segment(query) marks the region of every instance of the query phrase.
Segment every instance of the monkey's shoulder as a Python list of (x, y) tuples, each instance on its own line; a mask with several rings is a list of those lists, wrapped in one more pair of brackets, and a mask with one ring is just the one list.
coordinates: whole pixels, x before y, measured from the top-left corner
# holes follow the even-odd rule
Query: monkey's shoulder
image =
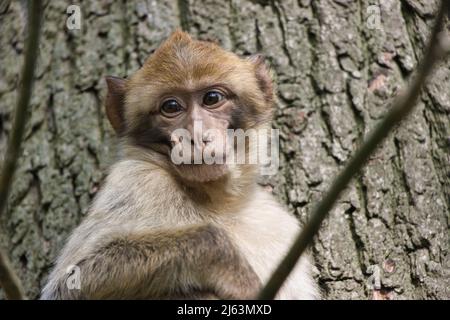
[[(252, 266), (261, 279), (267, 279), (271, 273), (287, 252), (301, 228), (300, 224), (297, 218), (292, 214), (271, 194), (259, 187), (249, 206), (243, 210), (240, 223), (236, 225), (236, 229), (229, 233), (233, 235), (236, 244)], [(298, 263), (293, 273), (278, 295), (279, 299), (315, 299), (320, 297), (318, 289), (311, 275), (311, 266), (309, 254), (305, 254)]]
[(111, 169), (104, 184), (94, 200), (92, 204), (91, 211), (93, 215), (112, 215), (120, 219), (121, 217), (127, 220), (133, 219), (144, 218), (160, 214), (170, 214), (171, 211), (178, 207), (185, 208), (186, 204), (183, 194), (179, 192), (179, 188), (174, 179), (167, 171), (148, 162), (136, 160), (123, 160), (115, 164)]

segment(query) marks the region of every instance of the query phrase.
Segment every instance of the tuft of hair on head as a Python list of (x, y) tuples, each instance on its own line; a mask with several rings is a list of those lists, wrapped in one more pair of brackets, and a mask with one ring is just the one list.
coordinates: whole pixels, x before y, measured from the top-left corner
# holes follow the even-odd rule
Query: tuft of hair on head
[(193, 40), (190, 35), (186, 32), (185, 32), (180, 28), (176, 28), (170, 35), (166, 41), (164, 42), (171, 42), (180, 43), (184, 43), (193, 41)]
[(183, 31), (179, 27), (169, 35), (169, 36), (166, 40), (162, 42), (162, 43), (155, 52), (151, 55), (149, 57), (144, 64), (145, 67), (150, 61), (155, 60), (156, 57), (160, 56), (164, 56), (166, 52), (170, 52), (189, 45), (194, 41), (189, 34)]

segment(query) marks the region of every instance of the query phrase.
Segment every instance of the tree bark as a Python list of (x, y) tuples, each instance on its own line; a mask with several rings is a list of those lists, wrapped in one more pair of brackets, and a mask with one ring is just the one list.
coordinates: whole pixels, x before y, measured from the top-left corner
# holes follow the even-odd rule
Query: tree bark
[[(102, 1), (80, 1), (81, 30), (68, 30), (66, 26), (68, 1), (47, 1), (35, 85), (23, 153), (15, 177), (6, 215), (0, 218), (0, 245), (5, 246), (30, 298), (37, 297), (54, 260), (70, 232), (84, 216), (110, 165), (114, 160), (117, 143), (102, 106), (106, 75), (127, 76), (133, 73), (170, 33), (180, 26), (197, 38), (216, 41), (226, 48), (242, 55), (260, 52), (266, 55), (275, 72), (278, 85), (279, 100), (273, 125), (281, 131), (281, 166), (277, 175), (261, 179), (261, 184), (276, 195), (304, 223), (312, 207), (366, 134), (384, 114), (396, 92), (406, 84), (422, 54), (437, 6), (436, 0), (374, 0), (366, 1), (336, 0), (255, 0), (205, 1), (183, 0)], [(450, 62), (446, 60), (435, 70), (413, 114), (395, 130), (352, 183), (324, 223), (312, 247), (316, 268), (316, 277), (327, 299), (450, 299), (450, 260), (448, 256), (450, 197)], [(19, 72), (22, 64), (26, 9), (22, 1), (2, 1), (0, 7), (0, 157), (3, 158), (15, 104)], [(380, 11), (381, 25), (373, 29), (373, 8)], [(373, 276), (380, 272), (381, 289), (373, 288)]]

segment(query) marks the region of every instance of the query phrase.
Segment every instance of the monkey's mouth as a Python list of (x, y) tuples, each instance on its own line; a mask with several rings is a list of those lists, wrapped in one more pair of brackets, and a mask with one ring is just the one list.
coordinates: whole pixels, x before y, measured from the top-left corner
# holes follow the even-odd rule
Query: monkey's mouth
[(184, 179), (194, 182), (205, 182), (214, 181), (219, 179), (223, 177), (229, 173), (229, 168), (227, 164), (182, 164), (178, 165), (174, 165), (179, 175)]

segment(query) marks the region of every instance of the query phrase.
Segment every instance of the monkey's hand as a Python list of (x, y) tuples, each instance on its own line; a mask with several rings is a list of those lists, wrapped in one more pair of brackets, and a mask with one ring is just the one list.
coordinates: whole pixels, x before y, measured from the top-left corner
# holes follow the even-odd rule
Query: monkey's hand
[(206, 241), (203, 246), (207, 251), (204, 256), (206, 265), (206, 269), (202, 271), (205, 278), (206, 285), (212, 288), (215, 295), (221, 299), (255, 299), (261, 287), (261, 282), (258, 276), (250, 265), (234, 245), (226, 232), (220, 228), (210, 225), (206, 225), (199, 230)]

